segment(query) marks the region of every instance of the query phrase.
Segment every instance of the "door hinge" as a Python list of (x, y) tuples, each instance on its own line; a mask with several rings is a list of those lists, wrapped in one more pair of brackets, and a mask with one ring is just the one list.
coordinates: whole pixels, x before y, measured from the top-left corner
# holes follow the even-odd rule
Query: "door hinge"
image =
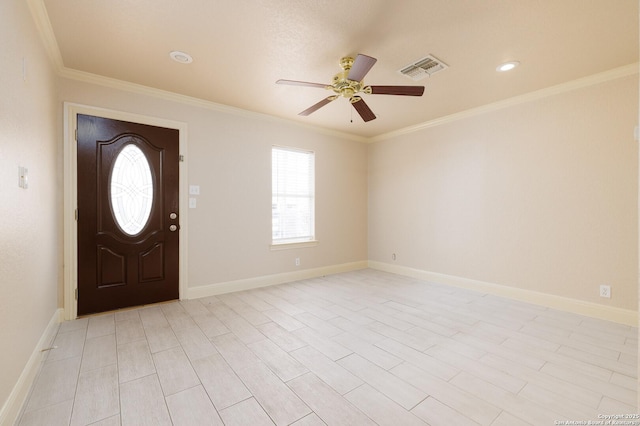
[(78, 221), (78, 209), (75, 209), (75, 211), (74, 216), (76, 221)]
[(179, 162), (184, 162), (184, 155), (179, 155)]
[(77, 302), (78, 298), (78, 288), (76, 288), (75, 291), (75, 299)]
[(76, 127), (75, 132), (75, 139), (77, 142), (78, 138), (78, 131)]

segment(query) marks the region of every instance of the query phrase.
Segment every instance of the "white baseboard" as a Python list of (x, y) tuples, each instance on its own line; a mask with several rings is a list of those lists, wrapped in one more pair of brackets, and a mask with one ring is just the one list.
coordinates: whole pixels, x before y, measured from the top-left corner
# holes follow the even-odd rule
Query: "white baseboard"
[(40, 369), (44, 354), (41, 349), (48, 347), (54, 338), (59, 324), (63, 319), (64, 315), (62, 308), (56, 310), (46, 327), (23, 370), (11, 393), (0, 411), (0, 425), (13, 425), (19, 415), (29, 393), (29, 391)]
[(548, 294), (481, 281), (422, 270), (375, 261), (369, 261), (368, 265), (370, 268), (415, 278), (436, 283), (450, 285), (530, 303), (551, 308), (637, 327), (638, 323), (638, 312), (631, 310), (607, 306), (585, 301)]
[(368, 261), (354, 262), (323, 267), (276, 274), (226, 282), (217, 283), (209, 285), (189, 288), (187, 292), (187, 299), (195, 299), (232, 292), (246, 290), (291, 282), (301, 280), (319, 277), (327, 275), (368, 268)]

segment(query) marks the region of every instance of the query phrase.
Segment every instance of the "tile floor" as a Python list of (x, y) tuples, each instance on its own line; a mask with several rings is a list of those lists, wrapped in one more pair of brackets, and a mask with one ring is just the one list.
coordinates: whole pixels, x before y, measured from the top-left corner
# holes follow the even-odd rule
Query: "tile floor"
[(54, 343), (43, 365), (18, 425), (296, 425), (510, 425), (553, 425), (562, 420), (595, 421), (600, 415), (636, 412), (638, 329), (456, 288), (438, 285), (368, 269), (276, 286), (195, 300), (169, 303), (89, 317), (61, 324)]

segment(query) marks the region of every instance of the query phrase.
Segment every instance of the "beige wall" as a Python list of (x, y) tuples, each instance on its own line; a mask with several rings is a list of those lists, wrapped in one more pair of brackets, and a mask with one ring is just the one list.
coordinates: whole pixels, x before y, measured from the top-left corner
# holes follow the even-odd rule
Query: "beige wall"
[[(551, 294), (633, 310), (637, 309), (638, 231), (638, 149), (633, 134), (638, 114), (638, 76), (634, 75), (445, 124), (370, 145), (369, 153), (369, 259), (411, 268)], [(599, 284), (612, 285), (612, 299), (598, 297)]]
[[(188, 284), (190, 288), (270, 275), (367, 260), (367, 176), (366, 145), (360, 142), (322, 133), (282, 121), (245, 113), (227, 113), (61, 78), (60, 100), (179, 121), (186, 122), (188, 126), (188, 184), (200, 186), (196, 209), (188, 209)], [(274, 144), (315, 150), (316, 156), (316, 234), (320, 243), (315, 247), (271, 252), (271, 148)], [(300, 267), (295, 266), (295, 257), (302, 259)]]
[[(57, 308), (57, 287), (60, 268), (58, 228), (61, 197), (58, 188), (58, 137), (61, 121), (57, 108), (56, 79), (33, 24), (26, 2), (19, 0), (0, 1), (0, 38), (3, 42), (0, 52), (0, 203), (0, 330), (0, 408), (4, 405), (8, 397)], [(18, 187), (18, 165), (29, 169), (29, 188), (25, 190)], [(27, 65), (25, 81), (23, 78), (23, 57)]]

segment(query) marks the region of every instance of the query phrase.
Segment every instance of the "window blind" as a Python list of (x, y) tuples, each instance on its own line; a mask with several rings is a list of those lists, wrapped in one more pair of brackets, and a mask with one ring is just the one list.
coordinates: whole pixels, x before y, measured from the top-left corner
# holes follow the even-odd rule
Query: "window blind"
[(281, 244), (310, 241), (315, 240), (315, 156), (314, 152), (280, 147), (272, 147), (272, 244)]

